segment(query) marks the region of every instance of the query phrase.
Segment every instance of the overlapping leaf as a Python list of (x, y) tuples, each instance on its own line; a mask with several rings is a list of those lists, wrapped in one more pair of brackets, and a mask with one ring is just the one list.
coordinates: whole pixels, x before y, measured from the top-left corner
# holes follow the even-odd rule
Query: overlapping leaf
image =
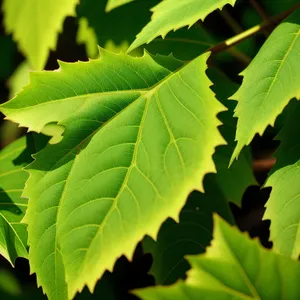
[(213, 222), (212, 217), (212, 212), (218, 212), (229, 222), (233, 223), (233, 219), (231, 215), (227, 200), (216, 182), (214, 175), (210, 174), (204, 180), (205, 195), (199, 192), (193, 192), (189, 197), (186, 204), (180, 213), (179, 224), (173, 220), (169, 219), (161, 226), (156, 242), (147, 236), (143, 242), (144, 252), (152, 254), (153, 262), (150, 272), (154, 277), (157, 284), (169, 285), (184, 277), (186, 272), (190, 267), (185, 258), (186, 255), (198, 254), (205, 252), (206, 247), (210, 244), (212, 237)]
[(23, 87), (27, 85), (29, 82), (29, 77), (30, 67), (28, 64), (28, 62), (24, 61), (26, 62), (21, 63), (15, 71), (13, 75), (9, 78), (8, 84), (10, 91), (9, 98), (13, 98), (17, 93), (21, 91)]
[(77, 43), (85, 45), (87, 54), (89, 58), (96, 58), (98, 54), (97, 36), (96, 35), (95, 31), (89, 26), (88, 21), (86, 18), (83, 17), (79, 19), (79, 26), (77, 34)]
[[(159, 0), (150, 0), (134, 1), (115, 10), (105, 13), (105, 9), (106, 1), (82, 0), (77, 10), (79, 16), (87, 19), (90, 27), (95, 31), (97, 37), (98, 45), (112, 51), (112, 45), (116, 48), (125, 48), (126, 51), (135, 38), (136, 33), (144, 27), (151, 18), (150, 8), (159, 3)], [(175, 32), (170, 33), (165, 39), (158, 38), (144, 47), (151, 53), (158, 53), (166, 55), (173, 53), (175, 57), (184, 60), (192, 60), (201, 53), (205, 52), (208, 48), (212, 47), (216, 42), (201, 25), (197, 23), (188, 30), (183, 28)], [(130, 52), (130, 55), (140, 56), (143, 54), (140, 48)]]
[(79, 18), (83, 17), (87, 19), (90, 27), (93, 28), (97, 36), (98, 44), (103, 48), (108, 40), (112, 40), (117, 46), (126, 41), (130, 43), (133, 41), (137, 31), (141, 29), (147, 22), (151, 15), (150, 11), (149, 11), (152, 6), (159, 2), (159, 0), (152, 0), (134, 1), (117, 9), (113, 10), (108, 13), (104, 12), (108, 1), (81, 0), (77, 8), (77, 14)]
[(4, 12), (4, 21), (7, 32), (12, 33), (14, 38), (18, 43), (20, 48), (34, 68), (38, 70), (43, 69), (46, 63), (48, 55), (50, 49), (54, 49), (57, 39), (58, 32), (62, 29), (63, 22), (66, 16), (74, 15), (76, 6), (79, 2), (79, 0), (66, 0), (62, 1), (44, 0), (43, 1), (37, 0), (4, 0), (3, 6)]
[(108, 12), (120, 6), (128, 3), (133, 1), (135, 0), (108, 0), (106, 7), (106, 11)]
[(211, 68), (208, 72), (209, 77), (213, 82), (212, 90), (216, 93), (217, 98), (228, 108), (228, 110), (220, 114), (220, 119), (224, 125), (220, 127), (220, 131), (227, 143), (227, 145), (218, 147), (214, 156), (214, 160), (217, 168), (216, 181), (223, 195), (228, 202), (232, 202), (239, 206), (241, 205), (242, 197), (247, 187), (251, 185), (257, 185), (257, 183), (252, 170), (251, 159), (251, 155), (249, 150), (247, 147), (241, 154), (239, 160), (235, 162), (228, 169), (228, 164), (230, 160), (230, 157), (235, 145), (234, 140), (234, 136), (237, 122), (236, 118), (233, 118), (233, 112), (235, 107), (235, 103), (227, 100), (232, 93), (237, 88), (237, 84), (230, 80), (226, 75), (219, 71)]
[(188, 25), (190, 27), (199, 20), (204, 20), (208, 14), (217, 9), (221, 9), (224, 5), (229, 4), (234, 5), (237, 0), (180, 0), (182, 1), (174, 0), (164, 0), (152, 9), (153, 14), (151, 20), (138, 35), (128, 50), (129, 52), (142, 45), (151, 42), (155, 38), (159, 36), (165, 37), (171, 30), (176, 30)]
[(214, 172), (212, 155), (216, 146), (224, 142), (216, 127), (220, 124), (215, 115), (225, 108), (215, 99), (209, 87), (211, 81), (205, 76), (207, 53), (175, 72), (171, 72), (181, 64), (170, 57), (165, 59), (158, 57), (154, 60), (147, 54), (140, 58), (133, 58), (124, 54), (118, 55), (102, 51), (100, 59), (85, 63), (70, 64), (60, 63), (60, 72), (31, 73), (31, 84), (15, 98), (0, 108), (11, 119), (35, 131), (40, 131), (48, 122), (58, 122), (66, 127), (63, 139), (60, 143), (48, 146), (35, 156), (36, 160), (27, 168), (31, 175), (24, 194), (31, 200), (26, 217), (29, 235), (31, 270), (37, 273), (39, 282), (51, 299), (65, 299), (67, 295), (67, 282), (69, 299), (86, 284), (92, 290), (97, 280), (107, 269), (111, 270), (116, 259), (123, 254), (130, 257), (137, 243), (146, 233), (154, 238), (162, 222), (168, 217), (177, 218), (188, 194), (194, 189), (201, 189), (203, 176), (208, 172)]
[(298, 281), (300, 274), (300, 266), (299, 262), (276, 254), (262, 248), (257, 241), (250, 240), (243, 234), (232, 228), (217, 216), (214, 219), (214, 238), (212, 244), (207, 250), (205, 254), (188, 258), (192, 268), (188, 273), (188, 279), (184, 282), (179, 282), (170, 287), (155, 287), (134, 292), (144, 300), (185, 300), (218, 299), (260, 299), (264, 300), (283, 299), (298, 299), (300, 292)]
[(217, 147), (214, 159), (216, 166), (217, 174), (207, 174), (204, 180), (204, 185), (205, 193), (195, 192), (190, 195), (185, 206), (181, 211), (179, 223), (169, 219), (161, 227), (156, 242), (148, 237), (143, 242), (144, 251), (152, 254), (153, 262), (151, 273), (155, 278), (157, 284), (170, 284), (185, 276), (185, 272), (189, 269), (189, 265), (184, 257), (187, 255), (202, 253), (212, 240), (213, 220), (213, 212), (216, 212), (233, 225), (234, 222), (228, 204), (231, 201), (239, 205), (241, 204), (242, 196), (245, 190), (249, 185), (256, 184), (252, 171), (251, 165), (248, 159), (248, 153), (243, 152), (239, 160), (234, 162), (230, 169), (228, 169), (228, 164), (234, 145), (233, 141), (236, 121), (233, 117), (234, 102), (226, 100), (230, 96), (237, 86), (223, 74), (217, 70), (211, 69), (207, 73), (214, 84), (212, 88), (219, 100), (225, 105), (229, 105), (229, 110), (220, 114), (219, 116), (223, 124), (220, 128), (221, 132), (229, 145)]
[(21, 224), (21, 221), (24, 216), (27, 206), (27, 199), (21, 198), (21, 197), (28, 175), (22, 168), (29, 163), (31, 159), (29, 151), (25, 151), (26, 147), (26, 138), (21, 138), (3, 149), (0, 153), (0, 254), (6, 258), (12, 265), (17, 257), (27, 257), (27, 234), (25, 224)]
[(279, 136), (281, 143), (275, 155), (276, 159), (276, 163), (265, 185), (272, 187), (270, 198), (267, 203), (264, 219), (271, 219), (270, 235), (275, 251), (293, 258), (297, 259), (300, 254), (300, 191), (299, 187), (300, 175), (300, 157), (299, 144), (300, 125), (299, 118), (300, 108), (298, 103), (293, 103), (289, 113), (286, 116), (284, 126)]
[(265, 129), (269, 124), (273, 125), (277, 117), (292, 98), (300, 98), (300, 87), (299, 83), (300, 79), (300, 9), (297, 9), (290, 17), (277, 27), (268, 39), (252, 62), (242, 73), (244, 77), (242, 85), (237, 92), (231, 98), (238, 101), (235, 114), (238, 118), (238, 122), (236, 134), (237, 145), (233, 154), (232, 160), (237, 157), (243, 147), (251, 142), (256, 133), (262, 135)]

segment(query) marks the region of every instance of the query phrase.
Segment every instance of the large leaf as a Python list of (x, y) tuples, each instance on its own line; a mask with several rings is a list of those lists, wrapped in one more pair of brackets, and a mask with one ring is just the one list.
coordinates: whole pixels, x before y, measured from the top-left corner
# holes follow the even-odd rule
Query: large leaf
[[(144, 27), (150, 19), (150, 8), (159, 2), (158, 0), (152, 0), (134, 1), (108, 13), (104, 12), (106, 1), (82, 0), (77, 10), (78, 15), (87, 19), (90, 27), (95, 31), (97, 37), (98, 45), (106, 49), (111, 50), (109, 46), (114, 45), (115, 47), (128, 49), (129, 44), (133, 42), (136, 33)], [(150, 53), (158, 53), (166, 55), (173, 53), (175, 57), (184, 60), (191, 60), (211, 47), (217, 42), (204, 29), (198, 22), (188, 30), (183, 28), (175, 32), (170, 33), (165, 39), (157, 38), (145, 47)], [(141, 47), (130, 53), (132, 55), (140, 54)]]
[(34, 68), (38, 70), (43, 69), (46, 63), (48, 55), (50, 49), (55, 49), (58, 33), (62, 28), (63, 22), (66, 16), (73, 15), (75, 14), (75, 8), (79, 1), (80, 0), (66, 0), (62, 1), (56, 0), (21, 0), (4, 0), (3, 6), (4, 12), (4, 21), (7, 32), (12, 33), (14, 38), (18, 43), (20, 48)]
[(100, 1), (88, 0), (81, 0), (77, 8), (77, 13), (78, 17), (83, 17), (87, 19), (90, 27), (93, 28), (97, 36), (98, 44), (103, 48), (108, 40), (112, 40), (117, 46), (125, 41), (131, 43), (134, 39), (136, 32), (144, 26), (150, 18), (151, 14), (149, 10), (154, 5), (160, 1), (158, 0), (152, 0), (134, 1), (117, 9), (113, 10), (108, 13), (105, 12), (105, 8), (108, 1), (104, 0)]
[(146, 234), (155, 237), (162, 222), (168, 217), (177, 219), (189, 193), (195, 189), (202, 190), (202, 180), (205, 174), (214, 171), (212, 155), (216, 146), (224, 142), (216, 127), (220, 124), (215, 115), (225, 108), (215, 98), (209, 87), (211, 83), (205, 74), (207, 54), (201, 56), (176, 72), (170, 71), (179, 66), (179, 62), (171, 58), (155, 58), (165, 66), (159, 64), (146, 54), (141, 58), (134, 58), (123, 54), (117, 55), (101, 50), (101, 58), (85, 63), (68, 64), (60, 63), (60, 72), (31, 73), (31, 84), (15, 98), (0, 108), (11, 119), (32, 130), (39, 131), (49, 122), (58, 122), (66, 127), (63, 139), (60, 143), (49, 146), (35, 156), (36, 160), (27, 168), (31, 175), (24, 194), (31, 200), (26, 217), (29, 235), (31, 270), (37, 273), (39, 282), (51, 299), (66, 299), (66, 279), (70, 299), (87, 284), (92, 291), (97, 280), (106, 269), (111, 270), (116, 259), (123, 254), (130, 258), (137, 243)]
[(21, 221), (24, 216), (27, 206), (27, 200), (21, 197), (26, 181), (28, 177), (28, 173), (23, 170), (23, 167), (31, 161), (30, 152), (26, 148), (26, 138), (21, 138), (3, 149), (0, 153), (0, 254), (6, 258), (12, 265), (17, 257), (23, 257), (27, 258), (27, 234), (25, 224), (21, 224)]
[(128, 3), (133, 1), (135, 0), (108, 0), (106, 7), (106, 11), (108, 12), (120, 6)]
[(190, 300), (213, 299), (260, 299), (264, 300), (283, 299), (298, 299), (300, 294), (300, 287), (298, 283), (298, 279), (300, 275), (300, 264), (297, 262), (264, 249), (255, 241), (249, 239), (237, 230), (231, 227), (218, 217), (214, 217), (214, 238), (212, 244), (207, 250), (205, 254), (188, 258), (192, 268), (188, 273), (188, 279), (184, 282), (181, 281), (170, 287), (155, 287), (134, 292), (144, 300)]
[(264, 219), (271, 219), (270, 235), (275, 250), (280, 253), (298, 259), (300, 252), (300, 190), (298, 182), (300, 181), (299, 162), (300, 153), (299, 148), (300, 144), (298, 139), (300, 132), (300, 124), (299, 119), (300, 107), (298, 103), (293, 103), (290, 109), (290, 113), (286, 117), (284, 126), (279, 135), (281, 143), (275, 154), (276, 159), (276, 163), (265, 185), (272, 187), (270, 198), (267, 203)]
[(228, 106), (228, 111), (223, 112), (219, 115), (223, 125), (219, 128), (229, 145), (217, 147), (216, 152), (213, 157), (216, 165), (217, 174), (206, 174), (204, 181), (204, 185), (205, 193), (195, 192), (190, 195), (185, 206), (181, 211), (179, 223), (169, 219), (161, 227), (156, 241), (148, 237), (144, 240), (143, 245), (145, 252), (151, 252), (153, 259), (153, 264), (151, 269), (151, 273), (155, 278), (157, 284), (170, 284), (184, 277), (185, 273), (189, 268), (189, 263), (183, 258), (187, 255), (202, 253), (212, 240), (213, 220), (213, 212), (216, 212), (229, 222), (234, 223), (228, 204), (231, 200), (240, 206), (244, 191), (249, 185), (256, 184), (247, 152), (243, 152), (239, 160), (234, 162), (230, 169), (228, 169), (228, 163), (234, 146), (233, 139), (235, 131), (236, 121), (233, 117), (234, 102), (226, 100), (236, 88), (236, 84), (231, 81), (222, 73), (213, 69), (209, 69), (208, 74), (214, 84), (212, 88), (218, 98), (223, 104)]
[(180, 0), (182, 1), (174, 0), (164, 0), (152, 9), (153, 14), (151, 20), (138, 35), (128, 50), (129, 52), (142, 45), (150, 42), (155, 38), (159, 36), (165, 37), (171, 30), (176, 30), (188, 25), (190, 27), (199, 20), (204, 20), (208, 14), (217, 9), (221, 9), (224, 5), (229, 4), (234, 5), (237, 0)]
[(232, 156), (232, 160), (237, 157), (243, 147), (251, 142), (256, 133), (262, 135), (265, 129), (269, 124), (273, 125), (277, 117), (292, 98), (300, 98), (300, 61), (299, 57), (300, 49), (300, 9), (297, 9), (288, 19), (278, 26), (270, 36), (252, 62), (242, 73), (244, 77), (242, 85), (240, 88), (231, 98), (238, 101), (235, 114), (238, 118), (238, 124), (236, 134), (237, 145)]

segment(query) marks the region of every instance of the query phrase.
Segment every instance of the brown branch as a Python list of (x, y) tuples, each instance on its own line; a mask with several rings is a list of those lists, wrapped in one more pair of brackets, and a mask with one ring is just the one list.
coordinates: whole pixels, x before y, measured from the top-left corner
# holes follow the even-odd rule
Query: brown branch
[(294, 6), (278, 15), (274, 16), (263, 22), (259, 25), (257, 25), (231, 38), (214, 46), (207, 50), (208, 51), (212, 52), (212, 54), (216, 54), (226, 50), (243, 41), (255, 35), (260, 32), (264, 31), (265, 29), (269, 29), (279, 24), (293, 12), (298, 8), (300, 8), (300, 4), (299, 4), (294, 5)]

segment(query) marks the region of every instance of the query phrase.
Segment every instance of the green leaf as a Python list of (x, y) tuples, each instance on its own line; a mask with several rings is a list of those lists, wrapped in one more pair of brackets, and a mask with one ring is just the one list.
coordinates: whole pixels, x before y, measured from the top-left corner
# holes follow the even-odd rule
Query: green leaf
[(271, 219), (270, 233), (270, 237), (273, 242), (273, 246), (276, 252), (292, 257), (297, 260), (300, 253), (300, 205), (300, 191), (298, 183), (300, 179), (299, 168), (300, 161), (299, 160), (300, 155), (299, 148), (300, 144), (298, 139), (300, 132), (300, 125), (299, 118), (300, 108), (299, 103), (293, 103), (285, 121), (284, 126), (279, 135), (279, 138), (281, 142), (279, 147), (275, 154), (276, 159), (276, 163), (265, 185), (272, 187), (270, 197), (266, 205), (266, 211), (264, 215), (264, 219)]
[(188, 273), (188, 278), (184, 283), (182, 280), (170, 287), (154, 287), (135, 291), (135, 294), (145, 300), (183, 300), (220, 299), (260, 299), (264, 300), (283, 299), (298, 299), (300, 292), (298, 281), (300, 274), (300, 265), (298, 261), (294, 261), (286, 257), (280, 256), (261, 247), (257, 241), (251, 240), (237, 230), (228, 225), (219, 217), (215, 216), (214, 221), (214, 238), (212, 244), (207, 250), (205, 254), (188, 258), (192, 268)]
[(9, 78), (8, 82), (9, 90), (10, 88), (9, 98), (13, 98), (14, 96), (22, 90), (22, 88), (29, 84), (29, 77), (30, 67), (28, 64), (28, 62), (24, 61), (24, 62), (20, 64), (11, 77)]
[[(208, 54), (204, 54), (176, 72), (160, 65), (146, 53), (141, 59), (122, 54), (118, 55), (102, 50), (100, 59), (73, 64), (60, 63), (60, 72), (31, 73), (31, 85), (14, 99), (0, 107), (8, 117), (35, 131), (40, 131), (48, 122), (57, 122), (66, 127), (62, 141), (57, 144), (49, 145), (35, 156), (36, 160), (27, 168), (31, 175), (24, 193), (31, 201), (26, 216), (28, 223), (31, 270), (37, 273), (38, 279), (50, 299), (66, 299), (65, 279), (68, 285), (68, 293), (70, 299), (87, 284), (91, 291), (106, 269), (111, 270), (116, 259), (122, 255), (131, 257), (135, 247), (145, 234), (155, 237), (162, 222), (168, 217), (177, 219), (189, 193), (195, 189), (202, 190), (202, 181), (205, 174), (215, 170), (212, 155), (216, 146), (224, 143), (217, 127), (220, 123), (215, 116), (225, 108), (215, 98), (209, 87), (211, 83), (205, 73)], [(168, 63), (169, 67), (178, 65)]]
[[(171, 53), (176, 57), (180, 59), (188, 61), (193, 59), (199, 55), (199, 53), (203, 53), (206, 51), (216, 43), (210, 35), (200, 24), (197, 23), (188, 30), (185, 28), (180, 29), (175, 32), (171, 32), (168, 36), (163, 39), (162, 38), (158, 38), (154, 40), (149, 44), (144, 46), (146, 50), (152, 53), (158, 53), (168, 55)], [(135, 50), (130, 52), (131, 56)]]
[(21, 224), (21, 221), (24, 216), (27, 206), (27, 200), (21, 197), (28, 176), (27, 172), (23, 171), (23, 167), (29, 163), (31, 159), (30, 154), (26, 149), (26, 138), (21, 138), (3, 149), (0, 153), (0, 234), (0, 254), (6, 258), (12, 265), (17, 257), (22, 257), (27, 258), (27, 234), (25, 224)]
[(135, 0), (108, 0), (106, 7), (106, 11), (108, 12), (120, 6), (128, 3), (133, 1)]
[(83, 17), (87, 19), (90, 27), (94, 29), (97, 37), (98, 43), (102, 48), (109, 40), (113, 41), (115, 45), (119, 45), (125, 42), (131, 43), (134, 39), (136, 32), (144, 26), (151, 15), (150, 8), (160, 0), (152, 0), (134, 1), (124, 6), (106, 13), (105, 9), (107, 1), (81, 0), (77, 8), (77, 13), (78, 17)]
[(300, 49), (300, 8), (286, 20), (276, 28), (248, 67), (241, 73), (244, 77), (241, 88), (230, 98), (238, 101), (235, 114), (238, 118), (238, 122), (236, 134), (237, 145), (232, 156), (231, 162), (237, 157), (243, 147), (251, 142), (256, 133), (262, 135), (268, 124), (273, 125), (277, 117), (292, 98), (300, 98), (300, 61), (299, 57)]
[(86, 18), (83, 17), (79, 19), (79, 26), (76, 39), (78, 44), (83, 44), (85, 45), (87, 54), (89, 58), (96, 58), (99, 52), (98, 50), (97, 39), (96, 33), (95, 33), (94, 29), (89, 26), (88, 21)]
[(236, 121), (233, 117), (234, 102), (226, 100), (237, 86), (223, 74), (215, 69), (209, 69), (207, 73), (214, 84), (212, 88), (218, 98), (223, 104), (228, 106), (229, 110), (220, 114), (220, 119), (224, 125), (219, 128), (229, 145), (217, 147), (216, 152), (213, 157), (216, 165), (217, 174), (206, 174), (204, 181), (204, 185), (205, 193), (194, 192), (189, 197), (186, 204), (180, 214), (179, 224), (169, 219), (161, 226), (156, 243), (153, 239), (148, 237), (144, 240), (143, 245), (145, 252), (151, 253), (153, 258), (153, 264), (151, 268), (151, 274), (155, 277), (156, 283), (165, 285), (172, 284), (180, 278), (184, 278), (185, 273), (189, 268), (189, 263), (183, 258), (187, 255), (203, 253), (206, 247), (210, 244), (212, 238), (213, 222), (213, 212), (216, 212), (233, 225), (234, 222), (228, 204), (230, 200), (240, 205), (245, 190), (249, 185), (256, 184), (252, 171), (250, 160), (248, 160), (249, 153), (244, 152), (240, 159), (234, 162), (230, 169), (228, 169), (228, 164), (234, 145), (233, 141), (234, 137)]
[(58, 34), (62, 28), (63, 22), (66, 16), (73, 16), (75, 13), (75, 8), (79, 1), (80, 0), (67, 0), (63, 1), (55, 0), (43, 0), (42, 2), (39, 0), (25, 0), (21, 1), (17, 0), (4, 0), (3, 6), (4, 14), (4, 22), (7, 33), (12, 33), (14, 38), (18, 43), (21, 50), (28, 59), (30, 63), (35, 69), (39, 70), (44, 69), (50, 49), (55, 49)]
[[(121, 49), (126, 51), (134, 39), (137, 31), (142, 29), (150, 19), (150, 8), (160, 1), (156, 0), (151, 0), (135, 1), (110, 12), (105, 14), (105, 10), (106, 1), (82, 0), (77, 10), (79, 16), (87, 19), (89, 25), (95, 32), (97, 37), (98, 45), (110, 51), (117, 52)], [(165, 39), (157, 38), (145, 47), (150, 53), (158, 53), (168, 55), (171, 53), (176, 57), (182, 60), (192, 60), (211, 47), (216, 43), (211, 37), (198, 22), (188, 30), (183, 28), (175, 32), (170, 33)], [(130, 55), (137, 56), (142, 56), (142, 49), (141, 48), (131, 51)]]
[(186, 272), (190, 267), (188, 263), (184, 258), (186, 255), (197, 254), (205, 252), (205, 248), (210, 244), (212, 238), (213, 222), (213, 212), (219, 212), (228, 222), (233, 223), (233, 218), (230, 211), (227, 200), (218, 185), (215, 174), (207, 174), (204, 180), (205, 193), (193, 192), (189, 197), (186, 204), (180, 214), (179, 223), (169, 219), (164, 222), (160, 230), (156, 241), (147, 236), (143, 242), (144, 253), (151, 253), (153, 258), (153, 263), (150, 272), (154, 277), (157, 284), (170, 285), (180, 278), (184, 278)]
[(220, 128), (220, 132), (228, 144), (218, 147), (214, 156), (217, 171), (216, 178), (216, 182), (228, 202), (234, 202), (236, 205), (241, 206), (242, 197), (247, 187), (251, 185), (258, 185), (252, 170), (251, 154), (248, 148), (247, 148), (242, 152), (238, 161), (233, 162), (233, 163), (229, 169), (228, 166), (232, 152), (235, 146), (234, 138), (237, 122), (236, 118), (233, 118), (233, 113), (235, 106), (235, 102), (226, 100), (233, 92), (237, 88), (237, 84), (232, 81), (228, 77), (218, 70), (214, 69), (209, 69), (208, 72), (209, 77), (214, 83), (212, 90), (216, 93), (216, 97), (229, 109), (227, 111), (220, 113), (219, 118), (223, 124)]
[(199, 20), (203, 20), (212, 12), (217, 9), (221, 9), (224, 5), (229, 4), (234, 5), (237, 0), (206, 0), (208, 1), (200, 0), (184, 0), (180, 1), (176, 0), (164, 0), (155, 7), (151, 9), (153, 13), (151, 21), (143, 29), (137, 36), (135, 40), (129, 48), (128, 51), (129, 52), (146, 43), (150, 43), (153, 39), (159, 36), (165, 37), (171, 30), (176, 30), (188, 25), (190, 27)]

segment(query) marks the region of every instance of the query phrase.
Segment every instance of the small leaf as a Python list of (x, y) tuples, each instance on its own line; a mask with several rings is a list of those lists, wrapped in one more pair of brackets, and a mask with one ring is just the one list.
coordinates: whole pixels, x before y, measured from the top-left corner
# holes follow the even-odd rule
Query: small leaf
[(166, 287), (153, 287), (135, 291), (135, 294), (139, 296), (143, 300), (176, 300), (227, 299), (259, 299), (263, 300), (286, 299), (298, 299), (300, 292), (298, 281), (300, 274), (300, 265), (298, 261), (294, 261), (286, 257), (280, 256), (261, 247), (257, 241), (251, 240), (237, 230), (228, 225), (219, 217), (215, 216), (214, 221), (214, 238), (212, 244), (207, 250), (205, 254), (197, 256), (190, 256), (188, 260), (192, 268), (188, 273), (188, 277), (185, 282), (180, 281), (172, 286)]
[(146, 43), (148, 44), (154, 39), (159, 36), (165, 37), (171, 30), (176, 30), (188, 25), (190, 27), (199, 20), (203, 20), (212, 12), (217, 9), (220, 9), (227, 4), (235, 5), (236, 0), (180, 0), (182, 1), (174, 0), (164, 0), (155, 7), (151, 9), (153, 13), (151, 21), (143, 29), (137, 36), (135, 40), (129, 48), (128, 51), (129, 52)]
[(278, 253), (290, 256), (295, 259), (298, 259), (300, 252), (300, 190), (298, 182), (300, 181), (300, 163), (299, 159), (300, 155), (299, 147), (300, 145), (299, 141), (300, 127), (299, 117), (300, 109), (299, 103), (293, 103), (289, 110), (289, 114), (286, 116), (284, 125), (279, 135), (279, 138), (281, 142), (279, 147), (275, 154), (276, 159), (276, 163), (265, 185), (273, 188), (266, 206), (266, 211), (263, 219), (271, 219), (270, 236), (274, 248)]
[(89, 58), (96, 58), (99, 52), (98, 49), (97, 41), (97, 37), (95, 31), (89, 26), (88, 21), (86, 18), (83, 17), (79, 19), (79, 26), (76, 39), (78, 44), (83, 44), (85, 45), (87, 54)]
[(238, 101), (235, 114), (238, 118), (238, 122), (236, 134), (237, 145), (232, 156), (231, 162), (237, 157), (243, 147), (251, 142), (256, 133), (262, 134), (268, 125), (274, 125), (276, 118), (283, 110), (290, 100), (295, 97), (300, 99), (300, 87), (299, 83), (300, 79), (300, 22), (300, 9), (298, 9), (286, 20), (275, 29), (249, 66), (240, 74), (244, 76), (241, 88), (230, 98)]
[(30, 152), (26, 148), (26, 140), (24, 137), (9, 145), (0, 152), (0, 234), (0, 254), (6, 258), (12, 265), (17, 257), (22, 257), (27, 258), (27, 234), (25, 224), (21, 224), (21, 221), (24, 216), (27, 206), (27, 200), (21, 197), (26, 181), (28, 177), (28, 173), (23, 170), (23, 167), (28, 164), (31, 160)]
[(66, 298), (66, 280), (70, 299), (87, 284), (91, 291), (106, 269), (111, 270), (117, 258), (122, 255), (131, 257), (136, 245), (146, 234), (155, 237), (162, 222), (168, 217), (177, 219), (189, 193), (195, 189), (202, 190), (202, 181), (205, 174), (215, 170), (212, 157), (216, 146), (225, 143), (217, 128), (220, 123), (216, 115), (225, 108), (215, 98), (209, 87), (211, 83), (205, 74), (207, 53), (199, 57), (176, 72), (172, 69), (178, 67), (178, 62), (161, 66), (146, 53), (141, 59), (122, 54), (118, 55), (101, 50), (100, 59), (73, 64), (60, 63), (60, 72), (32, 73), (31, 82), (18, 96), (1, 107), (8, 117), (35, 131), (40, 131), (48, 122), (58, 122), (66, 128), (62, 141), (57, 144), (49, 145), (35, 156), (36, 160), (27, 168), (31, 175), (24, 193), (30, 200), (26, 218), (28, 224), (31, 270), (37, 273), (38, 281), (43, 287), (49, 298), (62, 300)]
[(107, 1), (103, 0), (99, 1), (91, 0), (81, 0), (77, 8), (77, 16), (86, 18), (90, 27), (95, 31), (99, 45), (103, 48), (110, 39), (117, 46), (125, 42), (129, 44), (134, 40), (137, 31), (145, 25), (150, 18), (151, 15), (149, 10), (154, 5), (161, 0), (150, 0), (134, 1), (111, 11), (107, 14), (105, 11)]
[(50, 49), (54, 49), (56, 45), (57, 37), (62, 28), (63, 22), (66, 16), (73, 16), (75, 13), (75, 8), (79, 1), (80, 0), (66, 0), (62, 1), (58, 0), (43, 0), (42, 2), (39, 0), (4, 0), (3, 6), (4, 14), (4, 21), (5, 27), (8, 33), (12, 33), (14, 38), (18, 43), (21, 50), (28, 59), (30, 63), (35, 69), (39, 70), (43, 69), (46, 63), (48, 55)]
[(28, 84), (29, 84), (29, 76), (30, 68), (28, 64), (28, 62), (24, 61), (26, 62), (21, 63), (15, 71), (13, 75), (9, 78), (8, 83), (8, 84), (10, 91), (9, 98), (12, 98), (18, 93)]
[(106, 11), (108, 12), (120, 6), (128, 3), (133, 1), (135, 0), (108, 0), (106, 7)]

